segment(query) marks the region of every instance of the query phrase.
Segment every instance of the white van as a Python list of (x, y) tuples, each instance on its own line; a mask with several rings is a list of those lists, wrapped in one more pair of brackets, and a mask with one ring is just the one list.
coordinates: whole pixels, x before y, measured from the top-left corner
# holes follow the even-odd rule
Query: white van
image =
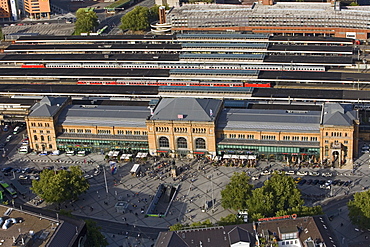
[(20, 153), (24, 154), (28, 154), (29, 152), (29, 146), (28, 145), (24, 145), (20, 147), (18, 151)]
[(67, 150), (66, 155), (70, 156), (74, 156), (75, 155), (75, 151), (68, 151)]

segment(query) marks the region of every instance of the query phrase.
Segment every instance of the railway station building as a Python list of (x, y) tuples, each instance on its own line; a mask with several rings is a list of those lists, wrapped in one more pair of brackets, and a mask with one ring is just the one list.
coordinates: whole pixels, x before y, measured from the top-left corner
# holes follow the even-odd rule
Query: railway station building
[(326, 162), (337, 167), (346, 164), (352, 164), (357, 149), (359, 119), (357, 111), (350, 104), (327, 103), (313, 107), (308, 111), (302, 104), (302, 109), (290, 109), (289, 105), (273, 109), (239, 108), (225, 107), (224, 100), (214, 99), (186, 98), (163, 98), (147, 106), (109, 105), (72, 105), (69, 97), (44, 97), (41, 101), (32, 106), (29, 114), (26, 119), (30, 148), (38, 152), (60, 150), (65, 151), (69, 150), (106, 153), (111, 150), (119, 150), (123, 152), (147, 152), (153, 156), (165, 155), (171, 157), (185, 157), (206, 156), (210, 158), (229, 156), (235, 155), (263, 159), (270, 159), (290, 162), (308, 162), (315, 163)]

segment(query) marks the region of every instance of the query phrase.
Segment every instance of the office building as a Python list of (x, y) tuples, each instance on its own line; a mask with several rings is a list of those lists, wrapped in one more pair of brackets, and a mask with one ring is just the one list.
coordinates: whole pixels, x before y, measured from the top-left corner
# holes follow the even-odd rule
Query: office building
[(0, 0), (0, 17), (1, 19), (10, 18), (11, 14), (10, 6), (9, 1), (10, 0)]
[(31, 18), (35, 19), (46, 18), (50, 18), (50, 5), (49, 0), (24, 0), (24, 7), (25, 11), (29, 16)]

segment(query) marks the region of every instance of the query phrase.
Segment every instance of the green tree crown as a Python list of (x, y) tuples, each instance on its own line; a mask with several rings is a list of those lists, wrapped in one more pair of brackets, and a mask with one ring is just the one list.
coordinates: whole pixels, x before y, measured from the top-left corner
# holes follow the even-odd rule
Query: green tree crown
[(349, 217), (353, 224), (358, 226), (359, 228), (364, 229), (370, 229), (370, 190), (365, 191), (357, 193), (354, 194), (354, 199), (348, 202), (349, 216)]
[(68, 171), (64, 170), (56, 171), (45, 169), (40, 175), (40, 180), (33, 180), (31, 190), (41, 198), (47, 202), (54, 203), (60, 203), (69, 200), (76, 200), (79, 195), (87, 191), (89, 187), (88, 181), (83, 177), (83, 173), (80, 167), (76, 166), (71, 166)]
[(82, 8), (77, 10), (76, 15), (77, 21), (76, 19), (75, 26), (75, 30), (74, 34), (76, 35), (80, 35), (82, 33), (88, 33), (92, 31), (99, 25), (98, 21), (98, 17), (96, 13), (95, 12), (91, 10), (87, 11), (86, 9)]
[(225, 209), (242, 210), (247, 208), (247, 201), (250, 197), (253, 186), (249, 182), (250, 179), (244, 171), (240, 173), (234, 173), (230, 180), (229, 184), (227, 184), (225, 189), (221, 191), (222, 200), (221, 198), (221, 204)]

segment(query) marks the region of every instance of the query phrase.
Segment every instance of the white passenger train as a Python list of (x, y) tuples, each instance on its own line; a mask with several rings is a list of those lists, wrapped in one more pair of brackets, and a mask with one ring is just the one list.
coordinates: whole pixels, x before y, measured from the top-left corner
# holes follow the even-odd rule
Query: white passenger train
[(202, 69), (225, 70), (255, 70), (278, 71), (316, 71), (320, 72), (325, 71), (325, 66), (313, 65), (275, 64), (219, 64), (203, 63), (205, 64), (197, 63), (46, 63), (45, 66), (47, 68), (111, 68), (134, 69)]

